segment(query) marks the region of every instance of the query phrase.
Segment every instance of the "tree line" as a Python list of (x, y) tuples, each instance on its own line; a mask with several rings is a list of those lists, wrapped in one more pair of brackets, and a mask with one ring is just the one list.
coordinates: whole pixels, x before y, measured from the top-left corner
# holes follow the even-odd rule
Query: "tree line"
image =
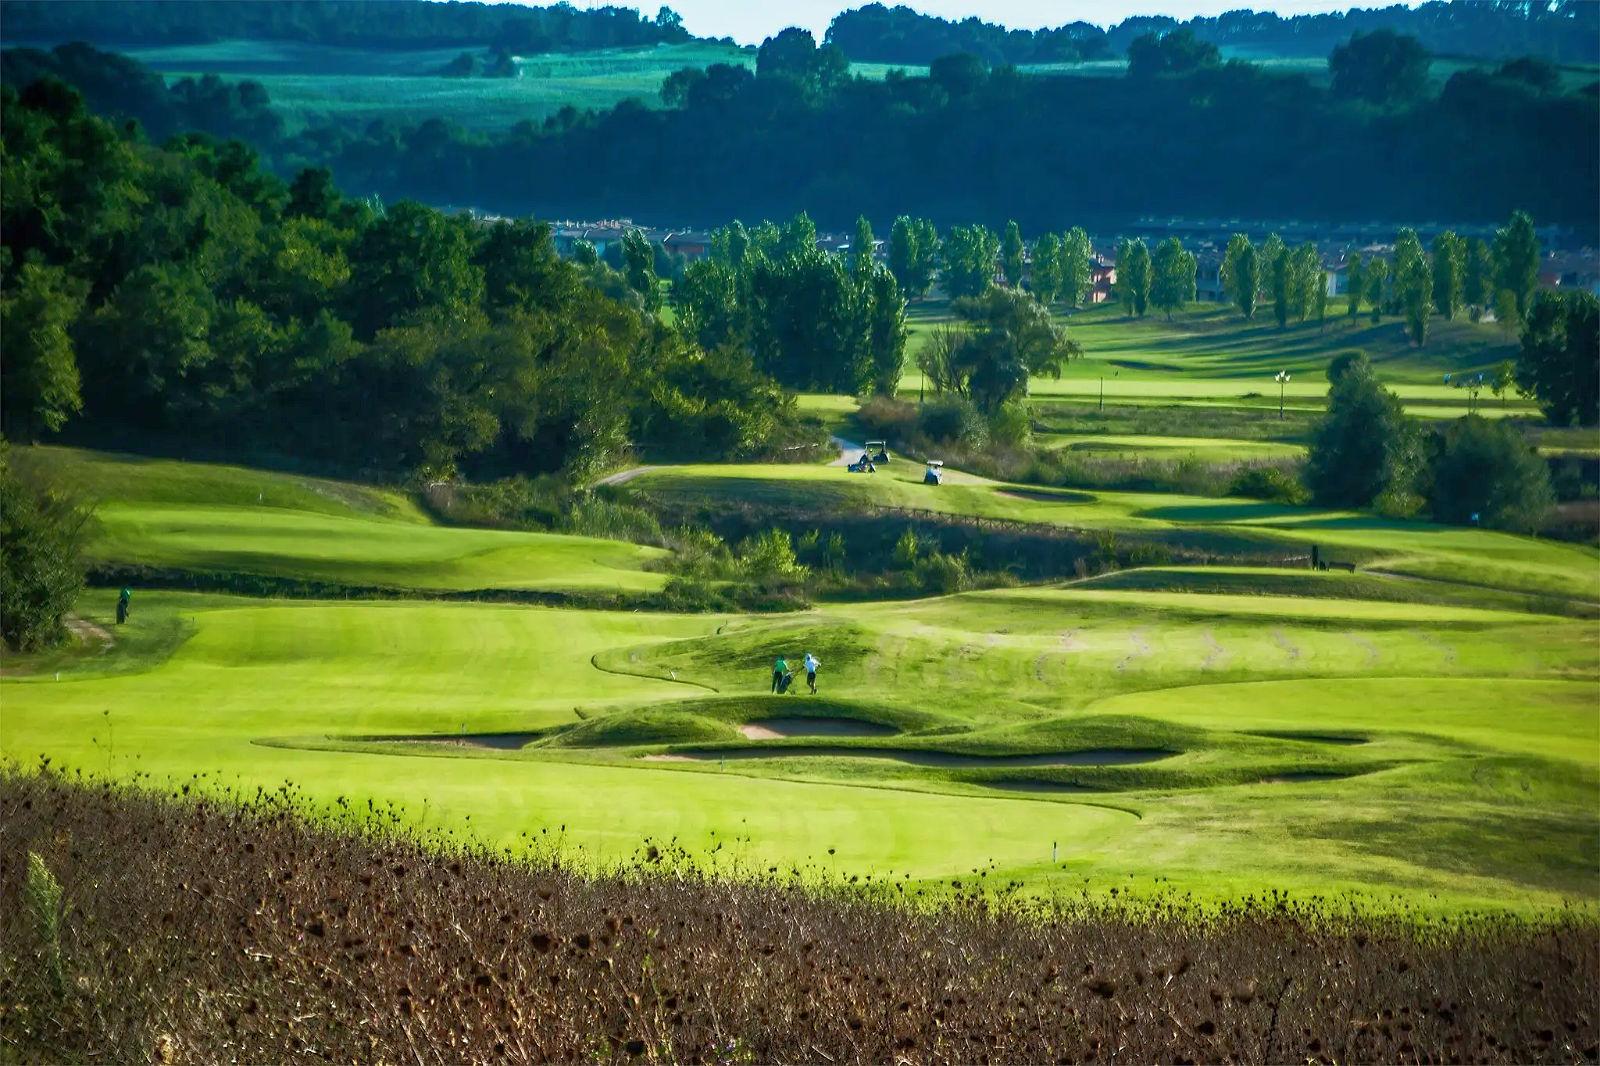
[(6, 436), (24, 441), (72, 426), (122, 448), (167, 439), (242, 455), (288, 455), (346, 470), (434, 478), (556, 472), (580, 484), (638, 444), (712, 459), (754, 455), (804, 437), (788, 387), (860, 388), (873, 378), (892, 381), (903, 346), (903, 300), (886, 269), (824, 257), (795, 221), (785, 246), (768, 248), (761, 226), (738, 274), (743, 294), (725, 310), (737, 324), (717, 333), (699, 302), (689, 301), (677, 325), (662, 313), (653, 250), (640, 233), (630, 234), (621, 269), (558, 259), (546, 224), (527, 221), (479, 222), (404, 200), (391, 206), (344, 197), (326, 170), (306, 169), (286, 183), (263, 169), (248, 146), (187, 133), (155, 148), (89, 114), (79, 94), (48, 79), (19, 92), (0, 89), (5, 200), (0, 205), (0, 361), (6, 386), (0, 416)]
[(680, 42), (690, 39), (676, 13), (663, 6), (652, 20), (624, 5), (582, 9), (566, 3), (540, 7), (461, 0), (445, 4), (414, 0), (388, 0), (380, 5), (359, 0), (276, 0), (270, 3), (237, 3), (230, 0), (189, 0), (183, 3), (150, 4), (140, 0), (81, 0), (67, 5), (43, 0), (13, 0), (6, 4), (7, 38), (32, 42), (84, 41), (112, 44), (189, 44), (228, 40), (271, 40), (371, 48), (477, 46), (522, 51), (577, 50)]
[[(1086, 223), (1106, 227), (1149, 214), (1318, 218), (1332, 221), (1442, 217), (1486, 222), (1521, 207), (1556, 223), (1592, 229), (1600, 187), (1600, 95), (1568, 91), (1536, 60), (1455, 73), (1436, 94), (1424, 83), (1420, 96), (1404, 62), (1385, 76), (1393, 42), (1359, 50), (1338, 90), (1242, 61), (1212, 63), (1170, 35), (1157, 42), (1155, 69), (1112, 78), (1031, 76), (966, 55), (943, 57), (923, 76), (893, 74), (880, 82), (851, 77), (842, 51), (796, 30), (777, 35), (760, 48), (755, 69), (726, 64), (684, 69), (664, 81), (659, 109), (628, 100), (603, 112), (571, 109), (494, 134), (474, 133), (435, 118), (414, 124), (323, 125), (289, 134), (245, 131), (265, 93), (251, 89), (248, 114), (236, 107), (185, 112), (189, 125), (220, 136), (248, 136), (276, 171), (287, 178), (305, 166), (328, 166), (345, 188), (395, 198), (473, 205), (500, 213), (590, 217), (624, 214), (715, 226), (730, 217), (786, 218), (803, 209), (825, 229), (844, 229), (861, 213), (882, 225), (900, 214), (999, 227), (1010, 215), (1031, 232), (1058, 228), (1065, 203)], [(105, 115), (171, 128), (160, 93), (116, 91), (130, 77), (121, 66), (98, 72), (82, 56), (52, 72), (87, 89)], [(1107, 112), (1120, 120), (1096, 125), (1094, 162), (1085, 162), (1080, 125), (1062, 117)], [(1405, 181), (1350, 181), (1352, 174), (1406, 174)], [(8, 53), (0, 77), (20, 87)], [(1004, 208), (993, 197), (995, 187), (1007, 189)]]
[[(1400, 229), (1390, 259), (1353, 253), (1346, 263), (1345, 315), (1354, 319), (1365, 306), (1374, 324), (1385, 314), (1402, 316), (1410, 340), (1417, 348), (1426, 345), (1430, 320), (1435, 314), (1451, 321), (1464, 311), (1476, 322), (1488, 310), (1509, 330), (1522, 324), (1537, 287), (1541, 251), (1532, 218), (1518, 210), (1490, 241), (1462, 237), (1446, 229), (1425, 250), (1414, 229)], [(1274, 232), (1257, 248), (1245, 233), (1232, 235), (1220, 266), (1220, 279), (1229, 301), (1247, 321), (1267, 302), (1280, 329), (1291, 319), (1324, 321), (1328, 312), (1328, 286), (1318, 249), (1311, 243), (1291, 248)]]
[(1208, 44), (1251, 47), (1287, 55), (1324, 55), (1356, 34), (1382, 31), (1415, 36), (1429, 52), (1496, 57), (1532, 54), (1556, 61), (1593, 64), (1600, 61), (1600, 20), (1595, 5), (1578, 0), (1549, 4), (1487, 3), (1455, 4), (1436, 1), (1413, 8), (1399, 6), (1289, 16), (1243, 9), (1181, 21), (1167, 16), (1135, 16), (1104, 29), (1082, 21), (1032, 31), (1008, 28), (972, 16), (958, 21), (918, 12), (906, 6), (874, 3), (840, 13), (832, 21), (825, 37), (853, 60), (924, 65), (953, 52), (970, 52), (993, 64), (1073, 62), (1123, 55), (1134, 41), (1183, 31)]

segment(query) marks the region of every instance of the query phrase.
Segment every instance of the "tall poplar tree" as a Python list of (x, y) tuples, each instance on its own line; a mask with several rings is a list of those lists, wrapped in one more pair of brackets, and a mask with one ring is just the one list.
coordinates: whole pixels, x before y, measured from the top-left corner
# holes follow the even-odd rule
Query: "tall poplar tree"
[(1437, 236), (1432, 244), (1433, 266), (1433, 298), (1436, 310), (1448, 320), (1453, 320), (1462, 303), (1464, 288), (1466, 260), (1466, 242), (1452, 231), (1447, 230)]
[(1025, 247), (1018, 223), (1014, 220), (1008, 222), (1005, 228), (1001, 248), (1001, 266), (1007, 285), (1015, 289), (1021, 285), (1024, 267), (1024, 255)]
[(1047, 308), (1055, 299), (1062, 287), (1062, 242), (1060, 236), (1047, 232), (1038, 239), (1035, 245), (1030, 273), (1030, 287), (1036, 299)]
[(1061, 278), (1060, 297), (1071, 306), (1079, 306), (1089, 289), (1092, 279), (1092, 247), (1086, 232), (1080, 227), (1073, 227), (1062, 237)]
[(1124, 239), (1119, 247), (1116, 267), (1119, 296), (1128, 315), (1143, 317), (1148, 308), (1151, 280), (1151, 262), (1148, 248), (1142, 239)]
[(1231, 237), (1225, 253), (1221, 274), (1226, 289), (1234, 305), (1247, 320), (1253, 318), (1260, 284), (1258, 254), (1247, 235), (1238, 232)]

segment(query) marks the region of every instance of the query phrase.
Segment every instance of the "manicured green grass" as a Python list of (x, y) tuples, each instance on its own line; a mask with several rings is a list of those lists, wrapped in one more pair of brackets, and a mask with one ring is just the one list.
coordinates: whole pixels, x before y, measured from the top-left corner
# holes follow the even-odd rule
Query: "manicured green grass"
[(922, 485), (920, 465), (905, 461), (884, 466), (874, 475), (852, 474), (842, 468), (793, 467), (774, 464), (692, 465), (655, 469), (628, 483), (629, 490), (677, 502), (712, 507), (738, 502), (818, 510), (888, 508), (976, 518), (1046, 524), (1087, 531), (1107, 530), (1199, 545), (1215, 534), (1253, 539), (1267, 552), (1308, 553), (1314, 543), (1335, 557), (1398, 573), (1510, 590), (1600, 600), (1600, 555), (1590, 548), (1509, 534), (1258, 501), (1130, 492), (1059, 492), (991, 481), (953, 470), (940, 487)]
[(648, 591), (662, 587), (664, 576), (645, 567), (666, 555), (658, 549), (588, 537), (448, 527), (432, 524), (404, 494), (341, 482), (218, 465), (146, 459), (49, 447), (16, 450), (18, 463), (44, 471), (99, 503), (89, 557), (96, 562), (427, 590), (474, 590), (478, 589)]
[[(1515, 357), (1516, 339), (1495, 325), (1435, 319), (1426, 348), (1412, 349), (1397, 319), (1372, 326), (1363, 318), (1332, 317), (1321, 330), (1313, 323), (1294, 323), (1284, 331), (1261, 314), (1247, 323), (1233, 309), (1213, 304), (1194, 304), (1169, 320), (1156, 313), (1132, 320), (1113, 302), (1056, 316), (1083, 350), (1083, 357), (1069, 364), (1062, 378), (1036, 377), (1030, 382), (1030, 396), (1039, 401), (1097, 402), (1103, 391), (1107, 404), (1186, 404), (1235, 407), (1276, 413), (1280, 398), (1274, 375), (1285, 369), (1293, 376), (1284, 391), (1286, 407), (1298, 411), (1321, 411), (1327, 389), (1326, 366), (1336, 355), (1354, 348), (1368, 353), (1383, 380), (1403, 398), (1410, 413), (1429, 418), (1460, 417), (1470, 404), (1466, 391), (1443, 382), (1446, 373), (1456, 382)], [(910, 311), (909, 369), (900, 386), (901, 396), (915, 396), (924, 385), (913, 359), (934, 329), (950, 319), (944, 301), (926, 301)], [(1497, 400), (1484, 388), (1478, 406), (1485, 416), (1536, 414), (1532, 403), (1512, 396)]]
[[(1520, 907), (1594, 898), (1597, 690), (1593, 624), (1508, 611), (1261, 596), (1019, 589), (907, 604), (860, 605), (774, 618), (682, 617), (482, 605), (382, 603), (258, 605), (194, 596), (174, 600), (194, 632), (176, 651), (154, 652), (113, 676), (6, 678), (0, 749), (24, 763), (46, 753), (58, 764), (252, 788), (292, 779), (316, 799), (395, 799), (416, 823), (456, 828), (509, 844), (546, 828), (594, 859), (625, 855), (648, 838), (675, 838), (696, 853), (749, 863), (813, 862), (846, 872), (905, 873), (935, 879), (987, 867), (995, 877), (1021, 876), (1031, 888), (1171, 884), (1210, 899), (1255, 889), (1396, 891), (1429, 910), (1484, 902)], [(902, 729), (898, 735), (823, 740), (831, 754), (806, 754), (817, 738), (747, 741), (731, 724), (805, 713), (879, 721)], [(822, 658), (824, 697), (764, 695), (771, 655), (809, 648)], [(1165, 757), (1133, 765), (1018, 767), (983, 755), (1147, 749)], [(524, 750), (370, 741), (371, 736), (451, 735), (536, 731)], [(849, 750), (979, 755), (949, 769)], [(789, 756), (718, 760), (717, 750), (797, 747)], [(641, 754), (707, 751), (698, 762), (649, 762)], [(1477, 831), (1496, 846), (1463, 854), (1463, 834)], [(140, 610), (166, 611), (166, 594), (144, 594)], [(1363, 739), (1361, 744), (1327, 744), (1329, 733)]]
[[(510, 846), (546, 830), (587, 861), (608, 861), (665, 838), (729, 869), (796, 863), (848, 874), (903, 874), (937, 883), (983, 870), (1036, 891), (1177, 888), (1211, 900), (1272, 888), (1402, 900), (1425, 910), (1599, 903), (1600, 624), (1559, 595), (1596, 597), (1596, 552), (1522, 538), (1240, 501), (1123, 492), (1034, 497), (957, 471), (938, 489), (919, 485), (920, 466), (896, 461), (869, 477), (822, 465), (675, 466), (644, 473), (629, 489), (716, 501), (850, 508), (893, 506), (1143, 533), (1252, 536), (1291, 545), (1345, 546), (1393, 570), (1444, 573), (1450, 581), (1243, 567), (1168, 567), (910, 602), (856, 603), (781, 615), (678, 615), (414, 601), (276, 601), (138, 590), (130, 625), (112, 626), (110, 592), (91, 589), (79, 611), (115, 638), (33, 658), (8, 656), (0, 686), (0, 752), (10, 759), (248, 791), (292, 780), (314, 801), (395, 801), (414, 825), (449, 828)], [(475, 550), (509, 534), (431, 526), (402, 493), (260, 471), (35, 448), (14, 453), (104, 497), (101, 557), (123, 563), (146, 552), (174, 567), (268, 565), (356, 584), (378, 575), (407, 588), (456, 579), (509, 584), (539, 561), (562, 581), (623, 582), (565, 537), (508, 542), (516, 557)], [(772, 658), (820, 657), (820, 696), (768, 694)], [(807, 408), (825, 416), (843, 405), (813, 396)], [(743, 727), (799, 729), (773, 740)]]

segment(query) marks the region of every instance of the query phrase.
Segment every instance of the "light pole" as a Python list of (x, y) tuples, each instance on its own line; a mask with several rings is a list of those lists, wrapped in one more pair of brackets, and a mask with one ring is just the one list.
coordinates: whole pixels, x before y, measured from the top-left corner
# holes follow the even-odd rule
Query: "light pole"
[(1280, 420), (1284, 420), (1285, 416), (1284, 409), (1284, 401), (1286, 385), (1291, 378), (1291, 374), (1287, 371), (1279, 371), (1275, 377), (1275, 381), (1280, 385), (1280, 407), (1279, 414)]

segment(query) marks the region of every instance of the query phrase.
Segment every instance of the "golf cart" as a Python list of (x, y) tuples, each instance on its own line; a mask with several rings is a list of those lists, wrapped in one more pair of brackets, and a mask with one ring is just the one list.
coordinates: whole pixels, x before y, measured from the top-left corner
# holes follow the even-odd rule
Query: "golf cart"
[(868, 440), (865, 445), (866, 452), (874, 463), (890, 463), (891, 457), (887, 447), (887, 442), (882, 440)]
[(942, 469), (945, 463), (941, 460), (927, 460), (923, 483), (930, 485), (937, 485), (942, 484)]

